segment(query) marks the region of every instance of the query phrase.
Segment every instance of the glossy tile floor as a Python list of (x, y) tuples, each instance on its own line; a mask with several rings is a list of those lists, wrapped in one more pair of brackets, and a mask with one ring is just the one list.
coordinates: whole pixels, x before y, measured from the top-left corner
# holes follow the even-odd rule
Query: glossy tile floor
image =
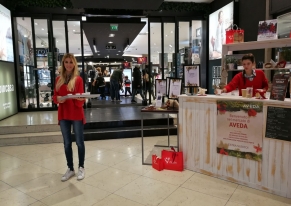
[[(71, 206), (91, 205), (98, 206), (134, 206), (151, 205), (172, 206), (176, 205), (183, 206), (241, 206), (245, 205), (252, 206), (276, 206), (291, 205), (291, 200), (214, 178), (187, 170), (183, 172), (165, 171), (158, 172), (149, 166), (141, 165), (141, 138), (128, 139), (108, 140), (86, 142), (86, 159), (85, 163), (86, 173), (85, 180), (77, 181), (75, 176), (65, 183), (60, 181), (62, 175), (66, 170), (66, 164), (62, 143), (52, 144), (0, 147), (0, 206), (23, 206), (27, 205), (40, 206), (50, 205)], [(168, 137), (146, 137), (145, 142), (146, 157), (153, 149), (153, 145), (164, 143)], [(74, 161), (77, 168), (77, 149), (74, 143)], [(175, 137), (171, 137), (171, 141), (175, 141)]]

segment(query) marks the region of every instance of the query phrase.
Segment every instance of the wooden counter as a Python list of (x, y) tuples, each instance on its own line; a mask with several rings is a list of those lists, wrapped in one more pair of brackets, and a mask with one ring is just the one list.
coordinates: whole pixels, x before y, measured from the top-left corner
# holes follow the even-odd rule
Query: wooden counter
[[(291, 99), (286, 99), (283, 103), (282, 101), (266, 100), (248, 99), (237, 96), (217, 96), (213, 95), (203, 96), (191, 96), (181, 95), (179, 98), (180, 109), (179, 107), (179, 137), (180, 141), (179, 145), (180, 151), (184, 152), (184, 162), (185, 168), (194, 171), (240, 184), (271, 193), (286, 197), (291, 198), (291, 142), (267, 138), (265, 138), (267, 111), (268, 106), (291, 108)], [(217, 100), (226, 100), (257, 101), (263, 102), (263, 131), (262, 161), (256, 161), (219, 154), (216, 149), (217, 145), (216, 141), (217, 135)]]

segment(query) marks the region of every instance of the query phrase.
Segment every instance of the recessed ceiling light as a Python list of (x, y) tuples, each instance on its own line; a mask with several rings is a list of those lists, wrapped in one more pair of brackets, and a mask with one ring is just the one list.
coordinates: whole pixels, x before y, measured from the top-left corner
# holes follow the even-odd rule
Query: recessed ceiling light
[(116, 35), (114, 34), (109, 34), (109, 37), (114, 37)]
[(66, 9), (66, 7), (63, 7), (63, 9)]
[(168, 36), (167, 34), (166, 37)]
[(75, 32), (75, 30), (72, 31)]
[(100, 55), (99, 53), (98, 55)]
[(173, 31), (170, 32), (173, 33)]
[(107, 43), (111, 44), (114, 42), (110, 41)]
[(171, 43), (169, 46), (170, 47), (172, 47)]
[(41, 29), (44, 30), (44, 28)]
[(153, 44), (156, 45), (156, 43)]
[(82, 21), (86, 21), (86, 16), (82, 16)]
[(58, 42), (58, 41), (57, 40), (57, 42)]
[(117, 51), (120, 52), (122, 51)]
[(115, 54), (118, 55), (120, 54)]
[(35, 25), (37, 25), (39, 24), (35, 22)]

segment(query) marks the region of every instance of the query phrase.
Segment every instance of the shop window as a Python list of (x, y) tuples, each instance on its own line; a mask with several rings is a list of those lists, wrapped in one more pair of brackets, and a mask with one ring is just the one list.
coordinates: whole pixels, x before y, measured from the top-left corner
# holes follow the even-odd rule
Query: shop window
[(152, 67), (152, 71), (154, 74), (155, 78), (160, 79), (162, 79), (161, 62), (162, 64), (161, 58), (162, 52), (161, 31), (161, 23), (150, 23), (150, 45), (151, 57)]
[(173, 62), (173, 55), (175, 59), (175, 23), (164, 23), (164, 77), (174, 77), (175, 75), (175, 70)]
[(190, 64), (191, 51), (190, 46), (190, 26), (189, 22), (179, 22), (179, 51), (176, 58), (177, 62), (177, 65), (178, 77), (181, 78), (183, 77), (183, 65), (186, 64)]
[(80, 25), (80, 21), (68, 21), (67, 24), (68, 30), (69, 48), (69, 53), (71, 53), (75, 55), (76, 56), (81, 56), (81, 46)]
[(202, 51), (201, 47), (202, 29), (202, 22), (200, 21), (192, 21), (192, 41), (191, 56), (191, 60), (192, 64), (200, 64), (201, 54), (202, 54), (201, 51)]

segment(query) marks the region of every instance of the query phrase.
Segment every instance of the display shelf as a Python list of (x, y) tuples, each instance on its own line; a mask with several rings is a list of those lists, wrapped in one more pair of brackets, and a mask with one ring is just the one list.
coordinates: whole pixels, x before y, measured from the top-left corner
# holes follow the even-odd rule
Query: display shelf
[[(256, 68), (256, 70), (266, 70), (264, 71), (273, 70), (279, 70), (277, 71), (284, 70), (291, 70), (291, 68)], [(235, 69), (233, 70), (228, 70), (228, 72), (243, 71), (243, 69)]]
[(270, 48), (274, 48), (291, 47), (291, 38), (282, 38), (284, 39), (280, 39), (261, 41), (255, 41), (240, 43), (228, 44), (224, 44), (222, 50), (222, 52), (223, 56), (227, 54), (229, 50), (230, 51), (234, 51), (249, 50), (261, 49)]

